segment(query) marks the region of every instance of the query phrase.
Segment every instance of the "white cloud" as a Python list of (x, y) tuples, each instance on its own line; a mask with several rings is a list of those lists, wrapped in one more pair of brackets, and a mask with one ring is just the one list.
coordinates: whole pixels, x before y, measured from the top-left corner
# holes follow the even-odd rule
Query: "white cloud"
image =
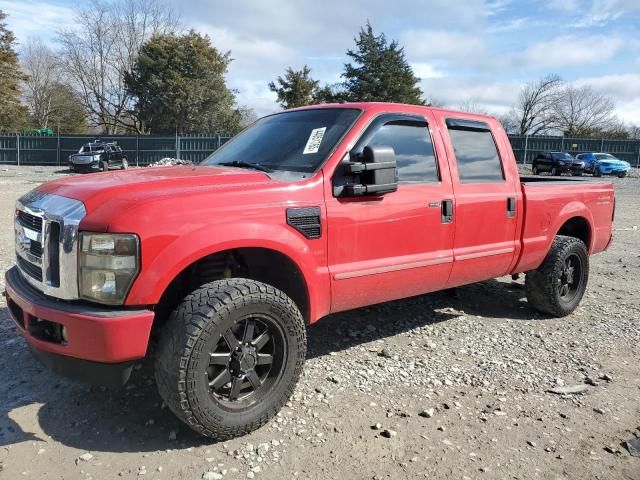
[(584, 27), (603, 26), (623, 16), (624, 15), (640, 11), (640, 2), (637, 0), (593, 0), (586, 14), (582, 15), (579, 20), (572, 25), (578, 27)]
[(533, 44), (526, 48), (523, 54), (514, 56), (515, 62), (530, 68), (553, 68), (600, 63), (609, 59), (619, 52), (624, 44), (623, 39), (615, 36), (594, 35), (590, 36), (563, 35), (553, 39)]
[(484, 40), (481, 35), (455, 31), (422, 29), (424, 30), (409, 30), (400, 35), (400, 43), (405, 46), (405, 50), (408, 56), (414, 60), (424, 61), (431, 60), (437, 60), (449, 63), (465, 63), (486, 56), (487, 52)]
[(473, 104), (491, 113), (503, 113), (509, 110), (517, 97), (520, 87), (520, 83), (515, 81), (501, 81), (494, 78), (466, 78), (449, 76), (447, 77), (435, 78), (422, 80), (421, 87), (427, 97), (431, 96), (448, 107), (455, 108), (464, 104)]
[(624, 121), (638, 125), (640, 125), (640, 73), (626, 73), (628, 74), (608, 75), (597, 77), (588, 77), (580, 78), (572, 82), (575, 86), (590, 86), (598, 92), (608, 95), (613, 98), (616, 104), (616, 113)]
[(47, 39), (54, 38), (56, 30), (69, 27), (73, 25), (74, 10), (65, 6), (55, 5), (45, 0), (22, 0), (18, 1), (6, 0), (0, 0), (0, 10), (7, 14), (5, 21), (13, 32), (18, 40), (19, 45), (23, 43), (30, 37), (39, 37)]
[(416, 62), (418, 63), (412, 63), (411, 66), (413, 70), (415, 75), (421, 79), (438, 78), (444, 77), (445, 73), (437, 69), (432, 65), (427, 63)]

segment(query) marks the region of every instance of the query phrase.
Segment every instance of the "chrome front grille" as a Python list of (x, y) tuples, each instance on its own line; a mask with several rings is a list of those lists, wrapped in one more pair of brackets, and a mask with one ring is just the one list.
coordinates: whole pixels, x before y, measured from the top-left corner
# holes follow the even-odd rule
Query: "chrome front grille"
[(78, 299), (77, 274), (77, 258), (78, 226), (85, 213), (84, 205), (80, 201), (37, 191), (31, 191), (16, 201), (16, 212), (14, 224), (15, 230), (17, 265), (26, 281), (48, 295), (63, 299)]
[(42, 217), (35, 216), (23, 211), (17, 211), (17, 219), (20, 224), (37, 232), (42, 232), (43, 221)]
[(17, 259), (17, 265), (21, 270), (32, 278), (40, 282), (42, 281), (42, 268), (39, 266), (28, 261), (23, 258), (18, 256)]

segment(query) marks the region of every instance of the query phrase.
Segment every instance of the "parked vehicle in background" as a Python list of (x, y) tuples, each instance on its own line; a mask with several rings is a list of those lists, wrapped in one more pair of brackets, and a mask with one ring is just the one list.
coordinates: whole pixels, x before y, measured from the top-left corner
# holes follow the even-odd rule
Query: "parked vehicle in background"
[(14, 220), (17, 264), (5, 274), (8, 311), (35, 355), (54, 370), (86, 381), (119, 384), (127, 382), (134, 362), (147, 356), (153, 343), (156, 384), (167, 406), (190, 427), (206, 436), (224, 439), (247, 433), (266, 423), (287, 402), (301, 374), (306, 352), (306, 326), (332, 313), (526, 272), (525, 290), (530, 307), (555, 318), (569, 315), (583, 298), (589, 275), (589, 256), (604, 250), (611, 244), (615, 195), (611, 182), (520, 176), (508, 138), (499, 122), (492, 117), (421, 106), (378, 103), (347, 103), (288, 110), (260, 119), (198, 165), (137, 169), (124, 173), (106, 173), (97, 178), (67, 177), (41, 185), (18, 200)]
[(93, 141), (82, 146), (77, 154), (70, 155), (69, 160), (69, 167), (72, 171), (77, 172), (106, 171), (110, 169), (116, 168), (124, 170), (128, 168), (128, 159), (117, 144), (112, 142), (108, 143), (100, 140)]
[(544, 172), (549, 172), (555, 176), (564, 173), (571, 173), (572, 175), (581, 176), (584, 171), (584, 162), (565, 152), (542, 152), (533, 160), (532, 167), (532, 171), (534, 175)]
[(625, 177), (631, 168), (630, 163), (619, 159), (616, 157), (608, 153), (599, 153), (588, 152), (577, 155), (578, 160), (584, 161), (584, 168), (585, 172), (590, 173), (597, 177), (605, 175), (615, 175), (621, 178)]

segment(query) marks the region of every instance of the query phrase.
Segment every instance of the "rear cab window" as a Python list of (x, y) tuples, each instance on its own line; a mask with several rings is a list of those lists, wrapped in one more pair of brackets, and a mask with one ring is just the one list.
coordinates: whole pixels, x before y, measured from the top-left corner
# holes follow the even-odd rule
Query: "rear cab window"
[(460, 183), (493, 183), (504, 182), (505, 178), (502, 164), (493, 135), (488, 124), (481, 121), (461, 119), (447, 119), (446, 123), (454, 152), (455, 156)]

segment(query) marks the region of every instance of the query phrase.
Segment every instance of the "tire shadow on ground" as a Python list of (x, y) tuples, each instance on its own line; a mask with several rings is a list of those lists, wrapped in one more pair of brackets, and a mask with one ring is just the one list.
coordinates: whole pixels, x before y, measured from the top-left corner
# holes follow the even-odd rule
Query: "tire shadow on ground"
[(328, 316), (310, 327), (308, 331), (308, 351), (307, 358), (322, 356), (334, 351), (344, 350), (360, 344), (391, 337), (416, 328), (449, 320), (464, 315), (480, 316), (487, 318), (521, 320), (536, 320), (547, 318), (530, 308), (526, 301), (524, 285), (520, 283), (491, 280), (485, 282), (372, 306)]

